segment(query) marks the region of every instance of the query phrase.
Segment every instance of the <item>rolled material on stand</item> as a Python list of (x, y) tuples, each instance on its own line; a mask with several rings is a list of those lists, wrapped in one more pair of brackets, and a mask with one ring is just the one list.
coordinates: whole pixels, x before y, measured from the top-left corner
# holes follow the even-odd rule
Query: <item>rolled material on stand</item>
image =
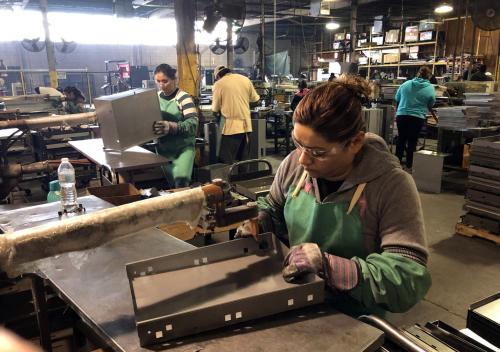
[(0, 271), (7, 271), (17, 265), (62, 253), (96, 247), (111, 240), (163, 223), (187, 222), (192, 225), (197, 225), (206, 205), (206, 196), (202, 187), (197, 188), (136, 202), (91, 213), (64, 219), (57, 223), (51, 223), (11, 233), (0, 235)]
[(20, 119), (14, 120), (0, 121), (0, 129), (13, 128), (17, 128), (24, 129), (22, 128), (36, 129), (49, 127), (63, 125), (73, 126), (77, 125), (90, 123), (95, 122), (96, 118), (96, 112), (87, 112), (83, 113), (64, 115), (56, 115), (44, 117), (27, 119)]

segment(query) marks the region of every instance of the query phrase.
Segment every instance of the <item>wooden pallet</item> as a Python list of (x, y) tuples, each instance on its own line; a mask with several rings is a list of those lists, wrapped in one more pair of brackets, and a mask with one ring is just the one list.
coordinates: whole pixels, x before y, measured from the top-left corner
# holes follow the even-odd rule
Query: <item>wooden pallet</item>
[(478, 228), (463, 224), (464, 223), (457, 223), (455, 228), (455, 232), (460, 235), (468, 237), (478, 237), (486, 239), (495, 243), (500, 246), (500, 235), (497, 235), (490, 232), (486, 230)]

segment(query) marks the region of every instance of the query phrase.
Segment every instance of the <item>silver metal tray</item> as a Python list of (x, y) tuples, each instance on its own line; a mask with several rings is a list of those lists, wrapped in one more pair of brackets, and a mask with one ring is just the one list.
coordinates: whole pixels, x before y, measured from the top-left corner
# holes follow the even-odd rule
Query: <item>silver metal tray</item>
[(180, 253), (128, 264), (126, 268), (132, 294), (137, 328), (141, 346), (156, 344), (190, 335), (320, 303), (324, 301), (324, 281), (315, 275), (308, 275), (298, 284), (291, 284), (284, 281), (281, 272), (283, 260), (288, 250), (273, 234), (263, 234), (259, 243), (252, 238), (239, 239)]

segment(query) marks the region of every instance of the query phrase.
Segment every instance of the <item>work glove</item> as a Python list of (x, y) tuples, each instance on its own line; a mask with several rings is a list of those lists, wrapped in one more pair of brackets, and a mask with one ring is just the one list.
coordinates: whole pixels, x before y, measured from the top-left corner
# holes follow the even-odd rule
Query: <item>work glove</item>
[(259, 219), (255, 218), (254, 219), (246, 220), (238, 227), (235, 236), (235, 238), (253, 237), (256, 239), (259, 232), (259, 227), (258, 220)]
[(284, 267), (282, 273), (285, 281), (290, 282), (309, 273), (319, 274), (321, 275), (325, 273), (323, 255), (318, 245), (314, 243), (304, 243), (299, 245), (291, 247), (289, 252), (284, 261)]
[(160, 120), (159, 121), (155, 121), (153, 125), (153, 130), (156, 135), (165, 135), (169, 133), (170, 125), (168, 121)]

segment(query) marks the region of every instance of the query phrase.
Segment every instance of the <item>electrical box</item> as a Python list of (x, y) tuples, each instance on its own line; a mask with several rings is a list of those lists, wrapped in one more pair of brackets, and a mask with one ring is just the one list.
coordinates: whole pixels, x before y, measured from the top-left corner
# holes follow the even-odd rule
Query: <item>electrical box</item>
[(118, 150), (122, 151), (129, 148), (157, 138), (153, 131), (153, 125), (155, 121), (162, 120), (158, 96), (155, 89), (134, 89), (107, 96), (104, 96), (94, 99), (97, 116), (105, 149)]

